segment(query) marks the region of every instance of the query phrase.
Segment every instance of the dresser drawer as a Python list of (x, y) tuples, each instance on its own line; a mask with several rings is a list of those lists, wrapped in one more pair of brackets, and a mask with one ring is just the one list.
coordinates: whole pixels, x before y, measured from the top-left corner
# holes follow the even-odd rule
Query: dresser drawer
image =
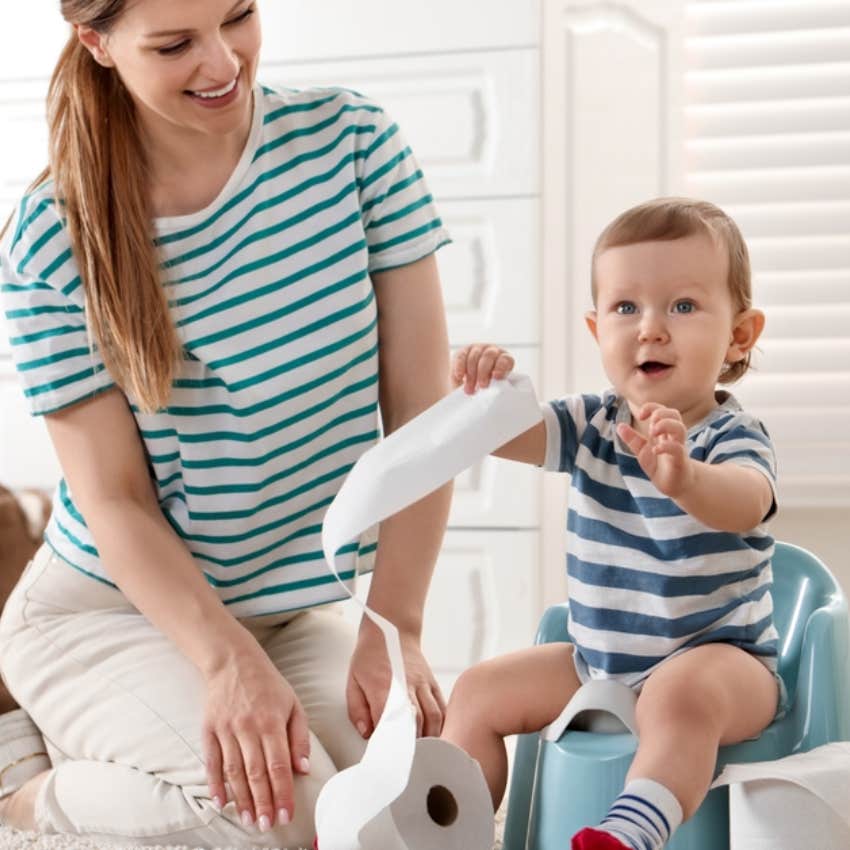
[(397, 121), (423, 169), (429, 185), (437, 199), (525, 196), (539, 193), (539, 50), (538, 49), (388, 58), (358, 59), (336, 62), (266, 64), (261, 69), (260, 80), (273, 87), (341, 86), (357, 90), (380, 104)]

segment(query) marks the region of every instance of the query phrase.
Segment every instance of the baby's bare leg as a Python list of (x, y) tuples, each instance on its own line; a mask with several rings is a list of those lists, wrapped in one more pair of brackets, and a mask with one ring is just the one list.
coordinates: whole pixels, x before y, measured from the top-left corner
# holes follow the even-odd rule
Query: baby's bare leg
[(448, 707), (442, 737), (465, 750), (480, 763), (491, 792), (495, 809), (500, 805), (507, 781), (507, 756), (503, 739), (508, 735), (538, 731), (556, 718), (580, 685), (574, 669), (571, 644), (560, 643), (536, 646), (480, 663), (464, 673), (454, 687)]
[(667, 661), (649, 677), (637, 702), (637, 720), (640, 742), (626, 781), (638, 778), (652, 779), (668, 788), (680, 802), (685, 820), (692, 816), (706, 795), (712, 779), (719, 745), (736, 743), (758, 735), (772, 721), (777, 707), (778, 687), (775, 679), (762, 663), (739, 648), (726, 644), (708, 644), (688, 651)]

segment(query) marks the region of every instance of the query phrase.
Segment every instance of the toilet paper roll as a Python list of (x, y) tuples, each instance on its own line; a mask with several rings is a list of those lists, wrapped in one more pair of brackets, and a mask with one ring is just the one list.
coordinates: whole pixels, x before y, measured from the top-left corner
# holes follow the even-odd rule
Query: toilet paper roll
[(773, 761), (727, 765), (711, 787), (730, 785), (730, 826), (731, 850), (847, 850), (850, 846), (850, 742), (836, 742), (809, 751)]
[[(326, 561), (339, 581), (335, 560), (337, 552), (368, 529), (437, 489), (487, 454), (540, 422), (543, 417), (529, 378), (515, 374), (469, 396), (459, 388), (369, 450), (357, 461), (327, 512), (323, 523), (322, 542)], [(400, 826), (401, 810), (392, 808), (409, 785), (416, 747), (415, 711), (409, 700), (399, 638), (396, 628), (356, 596), (351, 596), (383, 633), (393, 674), (384, 710), (359, 763), (336, 774), (324, 785), (316, 804), (316, 825), (320, 850), (385, 850), (385, 844), (361, 845), (362, 830), (370, 824), (375, 831), (391, 822)], [(472, 801), (489, 794), (480, 771), (466, 774), (463, 786), (454, 786)], [(482, 817), (482, 831), (488, 824), (492, 829), (492, 805)], [(407, 828), (396, 831), (395, 840), (407, 842)], [(443, 850), (444, 843), (421, 845), (424, 850)], [(448, 750), (435, 748), (432, 758), (439, 761)], [(400, 844), (404, 850), (413, 850), (414, 845)]]
[(459, 748), (437, 738), (424, 738), (417, 741), (408, 783), (404, 791), (360, 831), (360, 847), (364, 850), (491, 850), (495, 832), (491, 799), (479, 765)]

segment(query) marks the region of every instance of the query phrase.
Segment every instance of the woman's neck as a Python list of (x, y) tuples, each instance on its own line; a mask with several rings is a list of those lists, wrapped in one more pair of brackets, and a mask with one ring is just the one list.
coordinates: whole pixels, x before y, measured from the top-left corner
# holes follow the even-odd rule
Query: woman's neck
[(215, 200), (229, 180), (243, 153), (251, 132), (252, 116), (250, 111), (243, 126), (233, 133), (218, 135), (187, 132), (174, 127), (159, 127), (145, 133), (145, 148), (147, 153), (150, 182), (152, 213), (155, 218), (188, 215), (203, 209)]

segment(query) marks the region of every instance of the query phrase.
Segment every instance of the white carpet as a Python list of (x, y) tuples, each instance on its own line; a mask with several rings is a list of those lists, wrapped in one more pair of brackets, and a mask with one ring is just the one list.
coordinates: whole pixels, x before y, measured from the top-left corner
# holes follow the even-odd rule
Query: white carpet
[[(33, 833), (24, 833), (0, 826), (0, 850), (141, 850), (141, 845), (100, 845), (84, 839), (64, 835), (52, 836), (40, 835)], [(162, 845), (153, 846), (147, 845), (143, 850), (199, 850), (185, 845), (166, 847)], [(496, 827), (497, 837), (501, 836), (504, 814), (501, 810), (496, 816)], [(494, 850), (502, 850), (501, 840), (497, 840), (494, 846)], [(247, 850), (243, 848), (219, 848), (219, 850)]]

